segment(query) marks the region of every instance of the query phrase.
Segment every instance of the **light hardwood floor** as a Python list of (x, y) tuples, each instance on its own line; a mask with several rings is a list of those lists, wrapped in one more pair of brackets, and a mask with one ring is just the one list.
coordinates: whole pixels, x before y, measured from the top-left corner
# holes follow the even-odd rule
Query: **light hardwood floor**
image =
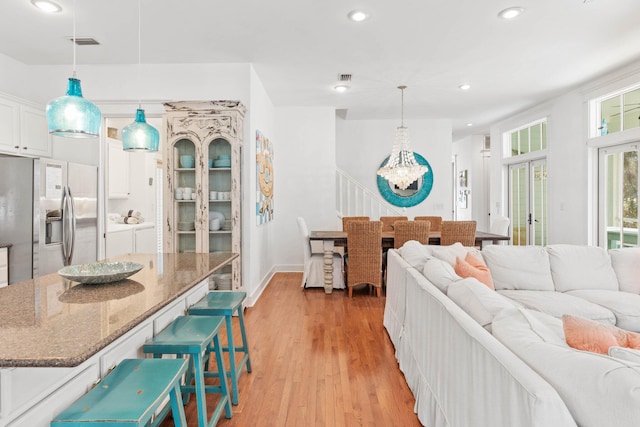
[[(325, 295), (322, 288), (304, 290), (300, 287), (301, 273), (277, 273), (269, 284), (255, 306), (245, 309), (245, 323), (250, 349), (253, 372), (248, 374), (244, 370), (239, 382), (239, 405), (233, 407), (233, 417), (229, 419), (221, 418), (218, 426), (254, 427), (359, 426), (421, 426), (413, 411), (414, 399), (396, 362), (394, 349), (382, 324), (385, 298), (377, 298), (364, 290), (355, 290), (353, 298), (349, 298), (344, 291), (334, 291), (332, 295)], [(194, 398), (185, 407), (189, 426), (197, 426)], [(209, 411), (218, 399), (208, 395), (207, 402)], [(174, 426), (170, 416), (161, 427)]]

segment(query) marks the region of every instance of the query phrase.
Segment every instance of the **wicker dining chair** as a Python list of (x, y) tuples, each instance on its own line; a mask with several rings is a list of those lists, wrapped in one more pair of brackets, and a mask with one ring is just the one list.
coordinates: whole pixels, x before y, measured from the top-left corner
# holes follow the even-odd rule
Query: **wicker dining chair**
[(352, 221), (368, 221), (371, 219), (367, 216), (349, 216), (347, 217), (342, 217), (342, 219), (343, 231), (347, 232), (347, 229), (346, 224)]
[(475, 246), (475, 241), (476, 221), (442, 221), (440, 245), (450, 245), (459, 242), (464, 246), (473, 247)]
[(382, 231), (393, 231), (394, 229), (394, 225), (395, 221), (408, 220), (408, 217), (404, 216), (382, 216), (381, 215), (380, 220), (382, 223)]
[(430, 221), (431, 224), (430, 231), (441, 231), (442, 217), (440, 216), (415, 216), (413, 221)]
[(346, 265), (347, 285), (349, 293), (349, 297), (352, 297), (353, 287), (362, 284), (372, 285), (376, 290), (377, 297), (381, 297), (382, 279), (382, 223), (379, 221), (352, 221), (347, 224), (348, 261)]
[(394, 248), (398, 249), (404, 245), (407, 241), (414, 240), (425, 245), (429, 243), (430, 221), (396, 221), (394, 228)]

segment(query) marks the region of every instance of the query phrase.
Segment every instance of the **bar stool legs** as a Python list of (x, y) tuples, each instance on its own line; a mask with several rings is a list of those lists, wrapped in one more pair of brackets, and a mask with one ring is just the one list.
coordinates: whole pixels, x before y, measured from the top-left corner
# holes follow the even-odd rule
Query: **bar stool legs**
[[(246, 292), (209, 292), (205, 298), (193, 306), (189, 310), (189, 315), (224, 316), (226, 325), (228, 345), (221, 350), (229, 353), (230, 368), (227, 374), (230, 377), (232, 386), (232, 404), (237, 405), (239, 401), (238, 394), (238, 378), (245, 366), (249, 374), (252, 370), (248, 344), (245, 328), (242, 307), (242, 303), (246, 297)], [(232, 323), (233, 314), (237, 312), (239, 321), (242, 343), (239, 347), (235, 345)], [(236, 360), (236, 352), (242, 352), (243, 356), (239, 363)]]
[[(231, 418), (232, 412), (222, 355), (222, 349), (219, 338), (219, 333), (224, 319), (220, 316), (179, 316), (164, 330), (143, 346), (144, 352), (151, 353), (157, 358), (165, 354), (174, 354), (179, 357), (188, 355), (191, 360), (185, 383), (181, 388), (185, 402), (191, 392), (195, 394), (199, 427), (210, 427), (216, 424), (224, 410), (226, 418)], [(221, 397), (209, 421), (207, 420), (206, 393), (220, 393)], [(209, 366), (209, 358), (215, 353), (217, 368), (217, 372), (205, 372), (204, 368)], [(204, 379), (211, 376), (219, 378), (220, 386), (205, 384)], [(193, 379), (194, 385), (190, 385)]]

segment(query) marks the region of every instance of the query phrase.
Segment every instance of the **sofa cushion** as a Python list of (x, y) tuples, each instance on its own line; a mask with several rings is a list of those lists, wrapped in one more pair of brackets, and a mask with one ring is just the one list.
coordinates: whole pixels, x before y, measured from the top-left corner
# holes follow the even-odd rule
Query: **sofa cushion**
[(633, 248), (625, 248), (609, 250), (612, 266), (618, 280), (620, 290), (626, 292), (637, 294), (640, 294), (640, 248), (635, 247)]
[(482, 255), (492, 275), (494, 285), (496, 290), (513, 290), (554, 291), (549, 262), (548, 255), (544, 249), (538, 246), (491, 245), (482, 250)]
[(412, 240), (406, 242), (398, 251), (404, 260), (410, 265), (415, 268), (419, 271), (422, 271), (426, 262), (432, 257), (427, 245), (423, 245), (417, 241)]
[(492, 325), (493, 335), (554, 387), (566, 404), (577, 424), (583, 427), (600, 427), (605, 426), (628, 427), (636, 427), (640, 418), (640, 366), (603, 355), (575, 350), (564, 344), (543, 339), (549, 331), (541, 333), (539, 325), (532, 327), (530, 321), (517, 310), (503, 310), (496, 316)]
[(489, 289), (494, 290), (494, 286), (490, 271), (483, 261), (469, 253), (468, 252), (464, 260), (459, 257), (456, 258), (456, 263), (454, 269), (456, 274), (462, 278), (473, 277), (488, 287)]
[(554, 286), (557, 291), (564, 292), (573, 290), (592, 289), (610, 290), (615, 291), (619, 290), (617, 278), (613, 269), (609, 255), (605, 249), (594, 246), (589, 246), (561, 244), (547, 246), (546, 251), (548, 252)]
[(624, 360), (630, 362), (640, 364), (640, 350), (617, 346), (611, 346), (608, 351), (608, 355), (615, 358)]
[(452, 266), (454, 266), (457, 258), (465, 259), (465, 258), (469, 252), (478, 258), (483, 258), (479, 250), (473, 247), (464, 247), (461, 243), (457, 242), (448, 246), (429, 245), (428, 249), (432, 256), (447, 262)]
[(620, 328), (631, 331), (640, 332), (640, 295), (620, 291), (598, 290), (577, 290), (565, 292), (567, 294), (581, 298), (604, 307), (611, 311), (616, 318), (615, 325)]
[(448, 290), (448, 286), (452, 283), (461, 279), (463, 279), (456, 274), (453, 267), (447, 262), (436, 258), (431, 258), (424, 264), (423, 274), (427, 280), (433, 284), (444, 293), (446, 294)]
[(474, 278), (466, 278), (450, 284), (446, 295), (482, 326), (491, 333), (491, 324), (496, 314), (505, 308), (514, 308), (513, 302), (501, 295), (490, 289), (484, 284)]
[(604, 322), (614, 325), (616, 320), (615, 316), (610, 310), (581, 298), (558, 292), (551, 291), (502, 290), (497, 292), (517, 302), (525, 307), (543, 312), (559, 319), (565, 314), (569, 314)]

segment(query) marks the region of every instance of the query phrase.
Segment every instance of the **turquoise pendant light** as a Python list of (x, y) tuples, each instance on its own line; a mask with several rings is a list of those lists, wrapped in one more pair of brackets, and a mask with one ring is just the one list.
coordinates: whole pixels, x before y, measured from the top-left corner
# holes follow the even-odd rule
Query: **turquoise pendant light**
[(49, 133), (58, 136), (65, 137), (80, 138), (97, 137), (99, 133), (102, 115), (98, 107), (83, 97), (80, 82), (76, 77), (76, 39), (75, 0), (74, 0), (73, 21), (73, 76), (68, 79), (68, 87), (66, 95), (57, 98), (48, 103), (46, 109), (46, 113)]
[(159, 133), (157, 129), (147, 123), (145, 118), (145, 114), (143, 109), (138, 108), (136, 112), (136, 117), (134, 122), (126, 126), (122, 130), (122, 138), (123, 150), (128, 151), (143, 151), (154, 152), (158, 151), (159, 141)]
[(66, 95), (57, 98), (51, 101), (46, 107), (46, 111), (49, 133), (57, 136), (78, 138), (95, 137), (99, 135), (101, 120), (101, 113), (97, 106), (89, 101), (82, 97), (82, 93), (80, 81), (74, 77), (68, 78), (68, 87)]
[[(134, 122), (126, 126), (122, 130), (123, 151), (138, 151), (157, 152), (159, 144), (159, 131), (146, 122), (144, 111), (139, 103), (136, 113), (136, 117)], [(138, 0), (138, 81), (140, 81), (141, 53), (141, 1)]]

